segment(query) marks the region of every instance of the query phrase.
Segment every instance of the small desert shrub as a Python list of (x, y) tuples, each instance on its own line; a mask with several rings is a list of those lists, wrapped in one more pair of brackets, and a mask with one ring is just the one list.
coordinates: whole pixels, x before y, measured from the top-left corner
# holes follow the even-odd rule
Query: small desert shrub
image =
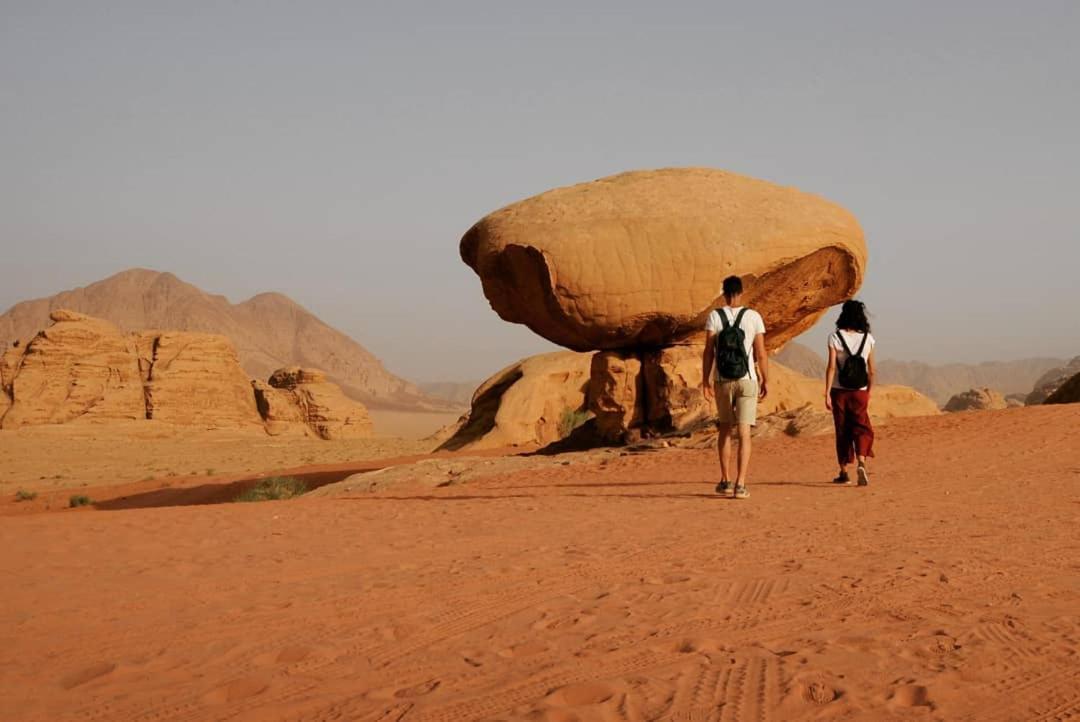
[(590, 416), (588, 411), (581, 409), (575, 409), (567, 408), (563, 412), (560, 418), (558, 428), (559, 434), (561, 438), (567, 437), (577, 428), (589, 420)]
[(293, 477), (270, 477), (259, 481), (254, 487), (237, 496), (235, 501), (244, 502), (289, 499), (303, 494), (308, 491), (306, 484), (302, 481)]
[(72, 508), (90, 505), (93, 501), (87, 495), (72, 495), (69, 499), (69, 508)]
[(15, 493), (15, 499), (17, 502), (30, 501), (37, 497), (37, 493), (24, 490), (20, 489)]

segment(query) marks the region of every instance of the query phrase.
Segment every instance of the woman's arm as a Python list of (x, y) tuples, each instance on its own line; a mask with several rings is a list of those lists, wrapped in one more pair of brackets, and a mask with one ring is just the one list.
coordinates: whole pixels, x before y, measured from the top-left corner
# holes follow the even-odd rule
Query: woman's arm
[(832, 411), (831, 391), (836, 371), (837, 360), (837, 353), (835, 348), (829, 343), (828, 350), (828, 359), (826, 372), (825, 391), (825, 401), (826, 409)]
[(876, 364), (874, 351), (872, 347), (867, 357), (868, 382), (867, 389), (868, 393), (872, 388), (874, 384), (876, 372)]

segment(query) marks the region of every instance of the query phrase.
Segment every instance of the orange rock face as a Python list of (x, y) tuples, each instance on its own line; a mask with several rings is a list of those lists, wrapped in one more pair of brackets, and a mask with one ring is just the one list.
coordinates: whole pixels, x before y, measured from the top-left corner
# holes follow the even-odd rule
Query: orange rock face
[[(227, 338), (219, 335), (181, 332), (165, 332), (158, 334), (146, 334), (152, 337), (152, 355), (146, 389), (146, 416), (151, 419), (181, 425), (242, 426), (262, 423), (248, 378), (241, 368), (236, 352)], [(145, 346), (145, 339), (138, 345)]]
[(602, 438), (611, 442), (623, 441), (628, 430), (640, 427), (644, 420), (643, 398), (645, 377), (642, 372), (642, 361), (633, 352), (604, 351), (594, 354), (592, 358), (588, 392), (588, 408), (595, 415), (597, 431)]
[(1008, 403), (1002, 394), (995, 390), (987, 388), (974, 389), (952, 396), (943, 409), (948, 412), (955, 412), (979, 410), (991, 410), (1004, 409), (1008, 407)]
[(660, 347), (703, 326), (705, 314), (718, 303), (723, 277), (734, 274), (744, 277), (747, 302), (761, 312), (769, 329), (768, 348), (777, 348), (812, 325), (827, 308), (852, 296), (862, 283), (867, 252), (859, 224), (848, 211), (819, 197), (733, 173), (700, 167), (631, 172), (551, 191), (497, 210), (476, 223), (460, 240), (461, 257), (480, 277), (486, 297), (502, 319), (522, 324), (555, 343), (577, 350)]
[(346, 397), (338, 386), (328, 381), (326, 374), (318, 370), (298, 367), (288, 367), (277, 370), (270, 376), (268, 388), (256, 383), (255, 390), (257, 404), (271, 434), (281, 433), (298, 424), (302, 424), (322, 439), (363, 438), (372, 435), (372, 424), (366, 408), (360, 403)]
[(3, 415), (2, 428), (9, 429), (27, 425), (64, 423), (80, 419), (101, 421), (113, 419), (139, 419), (145, 416), (142, 382), (130, 341), (108, 322), (59, 309), (51, 314), (54, 324), (33, 339), (21, 354), (17, 348), (5, 352), (1, 373), (10, 406)]
[(519, 445), (542, 446), (565, 438), (577, 423), (584, 420), (586, 411), (586, 390), (589, 382), (592, 354), (569, 352), (554, 352), (527, 358), (502, 370), (483, 383), (474, 394), (470, 410), (449, 433), (449, 437), (439, 448), (451, 450), (496, 448)]

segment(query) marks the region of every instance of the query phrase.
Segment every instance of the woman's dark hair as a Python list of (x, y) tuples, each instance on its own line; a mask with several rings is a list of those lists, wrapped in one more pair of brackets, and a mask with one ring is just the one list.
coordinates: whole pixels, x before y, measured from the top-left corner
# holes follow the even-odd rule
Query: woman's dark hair
[(852, 330), (866, 333), (870, 333), (870, 325), (867, 316), (865, 304), (860, 301), (854, 300), (849, 300), (843, 304), (840, 315), (836, 323), (837, 329)]

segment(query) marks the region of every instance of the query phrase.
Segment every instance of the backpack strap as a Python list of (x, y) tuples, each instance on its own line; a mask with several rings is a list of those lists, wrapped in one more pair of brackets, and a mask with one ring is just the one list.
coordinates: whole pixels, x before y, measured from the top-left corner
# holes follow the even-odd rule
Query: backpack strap
[(869, 334), (868, 332), (863, 334), (863, 337), (856, 355), (861, 356), (866, 345)]
[[(835, 334), (840, 342), (843, 349), (849, 357), (853, 356), (853, 355), (840, 330), (838, 328)], [(860, 348), (860, 354), (861, 352), (861, 346)]]
[(722, 329), (726, 330), (730, 327), (730, 323), (727, 318), (722, 308), (717, 308), (719, 309), (715, 309), (715, 313), (717, 313), (721, 320), (722, 324)]
[(733, 326), (740, 327), (743, 317), (749, 309), (747, 307), (743, 307), (735, 319)]

